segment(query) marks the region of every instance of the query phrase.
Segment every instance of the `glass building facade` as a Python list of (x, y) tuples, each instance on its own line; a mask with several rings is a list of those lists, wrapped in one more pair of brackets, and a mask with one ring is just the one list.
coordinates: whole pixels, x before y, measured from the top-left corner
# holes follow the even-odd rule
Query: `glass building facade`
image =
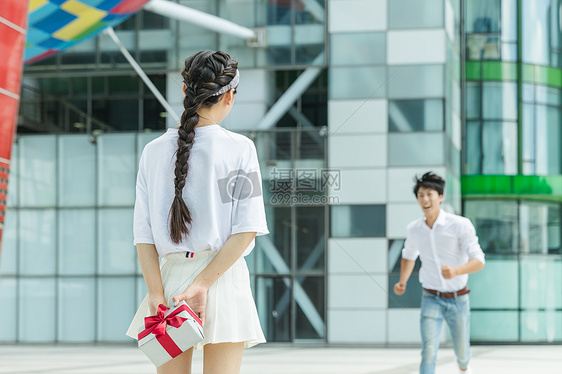
[[(560, 1), (509, 0), (174, 0), (179, 3), (264, 32), (267, 43), (259, 45), (143, 11), (118, 26), (116, 33), (177, 113), (182, 113), (180, 69), (186, 56), (203, 49), (225, 50), (240, 62), (241, 78), (236, 105), (222, 126), (246, 135), (255, 142), (261, 167), (265, 205), (270, 235), (258, 238), (248, 261), (256, 303), (266, 338), (272, 342), (399, 344), (419, 343), (420, 287), (417, 262), (405, 296), (397, 297), (391, 291), (399, 275), (400, 258), (408, 223), (423, 215), (412, 192), (413, 176), (431, 170), (447, 179), (444, 208), (472, 219), (488, 259), (485, 270), (470, 276), (473, 342), (562, 342), (562, 300), (560, 106)], [(15, 144), (0, 264), (0, 303), (15, 308), (0, 310), (0, 320), (10, 322), (0, 332), (0, 342), (131, 342), (124, 333), (146, 290), (132, 241), (132, 214), (137, 163), (143, 146), (176, 123), (137, 76), (110, 39), (100, 35), (54, 57), (25, 68), (17, 140)], [(314, 79), (272, 128), (256, 130), (264, 115), (304, 72), (317, 71)], [(29, 310), (39, 302), (45, 312), (38, 318)]]
[(560, 183), (561, 165), (561, 109), (562, 67), (560, 63), (561, 2), (548, 0), (467, 1), (465, 27), (466, 37), (465, 112), (466, 122), (463, 173), (464, 214), (473, 221), (487, 257), (486, 270), (471, 276), (472, 298), (472, 339), (480, 341), (549, 342), (562, 340), (562, 285), (560, 277), (562, 270)]

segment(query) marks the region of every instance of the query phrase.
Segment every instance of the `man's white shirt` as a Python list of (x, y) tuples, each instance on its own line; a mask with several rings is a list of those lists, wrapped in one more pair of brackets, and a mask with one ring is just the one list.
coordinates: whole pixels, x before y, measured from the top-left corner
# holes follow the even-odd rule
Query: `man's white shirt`
[(464, 288), (468, 280), (468, 274), (459, 275), (451, 279), (445, 279), (442, 274), (441, 269), (442, 264), (452, 267), (458, 267), (475, 258), (483, 264), (485, 263), (485, 256), (479, 244), (474, 227), (468, 218), (445, 212), (441, 209), (432, 229), (427, 225), (425, 216), (409, 224), (407, 228), (407, 235), (402, 254), (402, 258), (413, 261), (419, 256), (422, 264), (419, 274), (420, 282), (424, 288), (445, 292), (453, 292)]

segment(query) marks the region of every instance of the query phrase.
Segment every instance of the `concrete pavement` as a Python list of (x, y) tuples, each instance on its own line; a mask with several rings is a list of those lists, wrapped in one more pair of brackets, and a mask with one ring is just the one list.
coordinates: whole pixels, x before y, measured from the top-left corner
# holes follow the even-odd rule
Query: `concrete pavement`
[[(285, 346), (268, 344), (245, 350), (241, 374), (404, 374), (417, 373), (419, 361), (419, 348), (383, 348), (349, 347)], [(154, 367), (137, 347), (118, 345), (0, 345), (0, 373), (51, 374), (64, 374), (155, 373)], [(562, 346), (541, 346), (473, 346), (473, 358), (471, 365), (475, 374), (562, 374)], [(450, 347), (439, 350), (437, 374), (457, 374), (453, 351)], [(194, 353), (193, 374), (202, 374), (202, 352)]]

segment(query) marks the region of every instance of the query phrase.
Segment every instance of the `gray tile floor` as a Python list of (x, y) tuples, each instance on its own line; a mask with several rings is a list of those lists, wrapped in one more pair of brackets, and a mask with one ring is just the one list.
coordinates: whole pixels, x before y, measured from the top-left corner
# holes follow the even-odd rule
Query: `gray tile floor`
[[(241, 373), (246, 374), (403, 374), (417, 373), (419, 359), (419, 348), (395, 348), (305, 347), (283, 346), (269, 344), (249, 349), (245, 353)], [(0, 345), (0, 373), (59, 374), (155, 373), (153, 366), (139, 349), (130, 346), (42, 345)], [(473, 350), (473, 358), (471, 365), (475, 374), (562, 374), (562, 346), (475, 346)], [(453, 351), (449, 348), (444, 348), (439, 351), (437, 374), (457, 374)], [(194, 354), (193, 374), (202, 374), (202, 356), (200, 352)]]

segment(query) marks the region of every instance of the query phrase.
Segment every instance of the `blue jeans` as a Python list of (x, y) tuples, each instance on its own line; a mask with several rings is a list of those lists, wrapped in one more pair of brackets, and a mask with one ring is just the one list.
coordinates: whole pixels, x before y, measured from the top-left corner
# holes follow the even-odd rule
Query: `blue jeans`
[(422, 298), (420, 328), (421, 326), (422, 348), (422, 361), (420, 367), (420, 374), (434, 374), (439, 343), (439, 339), (442, 325), (444, 320), (449, 327), (451, 333), (453, 345), (459, 367), (467, 367), (471, 356), (470, 345), (470, 307), (468, 294), (460, 296), (456, 298), (445, 299), (423, 291)]

